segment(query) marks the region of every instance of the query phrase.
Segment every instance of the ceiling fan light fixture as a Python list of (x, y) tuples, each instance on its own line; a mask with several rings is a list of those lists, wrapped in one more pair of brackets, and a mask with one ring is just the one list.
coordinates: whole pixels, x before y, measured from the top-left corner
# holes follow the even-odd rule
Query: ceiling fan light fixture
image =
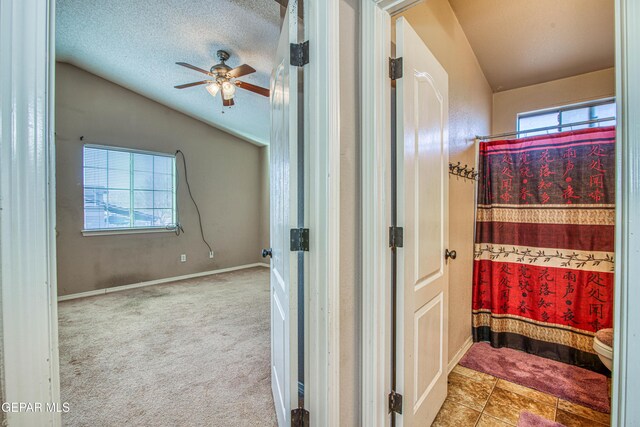
[(220, 89), (220, 88), (217, 82), (213, 82), (206, 85), (206, 89), (211, 95), (211, 96), (215, 97), (218, 92)]
[(233, 98), (234, 97), (235, 89), (235, 85), (228, 81), (224, 81), (222, 84), (222, 93), (223, 99), (228, 100)]

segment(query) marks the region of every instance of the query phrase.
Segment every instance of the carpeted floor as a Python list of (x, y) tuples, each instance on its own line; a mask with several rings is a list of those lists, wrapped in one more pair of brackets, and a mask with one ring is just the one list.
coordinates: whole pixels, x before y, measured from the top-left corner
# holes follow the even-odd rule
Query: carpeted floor
[(259, 267), (245, 270), (63, 302), (59, 306), (60, 368), (62, 401), (70, 404), (70, 412), (63, 415), (63, 426), (276, 426), (270, 379), (270, 334), (269, 269)]
[(527, 387), (550, 394), (559, 398), (583, 405), (601, 412), (610, 413), (610, 406), (608, 388), (608, 379), (604, 375), (582, 368), (508, 348), (494, 348), (484, 341), (474, 344), (459, 362), (461, 366), (485, 373)]

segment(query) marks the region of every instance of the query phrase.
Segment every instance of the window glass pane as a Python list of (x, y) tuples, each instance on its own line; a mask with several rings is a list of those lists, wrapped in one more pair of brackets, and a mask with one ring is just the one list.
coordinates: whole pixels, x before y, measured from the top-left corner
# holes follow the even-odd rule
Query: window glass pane
[(172, 192), (164, 191), (154, 191), (154, 203), (153, 208), (173, 208), (173, 196)]
[(130, 200), (130, 192), (127, 190), (111, 190), (111, 188), (108, 192), (108, 204), (113, 207), (119, 209), (124, 209), (128, 211), (131, 205)]
[(122, 170), (129, 171), (130, 167), (131, 156), (129, 152), (116, 151), (108, 150), (108, 168), (111, 170)]
[(154, 190), (168, 191), (172, 191), (173, 187), (173, 176), (171, 175), (154, 173)]
[(154, 225), (154, 218), (152, 209), (136, 209), (134, 212), (134, 227), (150, 227)]
[(134, 171), (134, 189), (139, 190), (137, 189), (146, 190), (153, 190), (153, 172), (146, 172)]
[[(548, 113), (543, 113), (539, 115), (524, 117), (519, 118), (519, 130), (523, 131), (557, 125), (558, 123), (558, 112), (550, 112)], [(520, 134), (521, 137), (532, 136), (541, 134), (552, 133), (557, 130), (550, 130), (549, 132), (545, 131), (533, 132), (529, 132)]]
[(131, 227), (130, 223), (130, 219), (129, 215), (123, 213), (122, 210), (116, 209), (112, 209), (110, 206), (107, 210), (107, 219), (106, 228), (129, 228)]
[(133, 156), (134, 170), (139, 171), (152, 172), (153, 170), (154, 156), (146, 154), (135, 153)]
[(106, 197), (106, 190), (96, 189), (85, 189), (84, 194), (84, 229), (92, 229), (107, 228), (106, 218), (107, 218), (105, 201)]
[[(606, 104), (600, 105), (594, 107), (594, 118), (603, 119), (603, 118), (616, 117), (616, 105), (617, 104), (613, 103)], [(597, 123), (596, 126), (612, 126), (616, 124), (616, 120), (606, 121)]]
[(107, 151), (105, 150), (89, 147), (84, 147), (84, 167), (103, 168), (107, 168)]
[(84, 170), (84, 187), (107, 188), (107, 169), (99, 169), (86, 167)]
[[(582, 122), (590, 120), (590, 107), (583, 107), (570, 110), (562, 111), (561, 114), (561, 121), (562, 125), (567, 124)], [(567, 131), (588, 128), (590, 124), (586, 124), (582, 125), (575, 125), (567, 127), (562, 128), (563, 131)]]
[(104, 206), (105, 202), (105, 196), (106, 190), (86, 188), (84, 191), (84, 207), (91, 206)]
[(130, 227), (130, 191), (126, 190), (109, 190), (107, 199), (107, 219), (108, 227)]
[(134, 191), (134, 205), (135, 209), (153, 209), (153, 198), (154, 196), (153, 191)]
[(170, 209), (154, 209), (154, 226), (165, 226), (173, 224), (173, 211)]
[(108, 171), (108, 187), (111, 189), (130, 189), (130, 173), (129, 169), (123, 170), (110, 168)]
[(156, 156), (154, 158), (154, 172), (164, 174), (173, 174), (173, 167), (174, 157)]

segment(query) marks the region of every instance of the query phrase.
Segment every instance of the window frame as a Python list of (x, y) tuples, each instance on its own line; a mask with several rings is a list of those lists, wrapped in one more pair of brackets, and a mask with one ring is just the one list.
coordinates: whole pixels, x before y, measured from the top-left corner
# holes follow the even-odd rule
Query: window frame
[[(567, 128), (571, 128), (571, 124), (562, 124), (562, 113), (564, 112), (586, 108), (593, 108), (601, 105), (616, 104), (616, 100), (615, 97), (608, 97), (606, 98), (600, 98), (593, 100), (556, 107), (526, 112), (518, 113), (516, 117), (516, 130), (518, 134), (526, 134), (534, 131), (534, 129), (526, 130), (522, 130), (520, 126), (520, 120), (532, 117), (553, 113), (557, 113), (557, 129), (546, 133), (553, 133), (562, 132)], [(597, 127), (598, 123), (589, 124), (589, 128)], [(589, 110), (590, 120), (594, 119), (592, 117), (593, 112)], [(615, 119), (617, 123), (617, 116), (614, 116)]]
[[(91, 236), (133, 234), (175, 232), (175, 227), (163, 226), (149, 226), (102, 228), (89, 229), (85, 228), (85, 199), (84, 197), (86, 188), (85, 183), (85, 149), (88, 148), (123, 152), (131, 155), (135, 154), (139, 154), (163, 157), (167, 157), (172, 159), (172, 196), (173, 226), (179, 223), (177, 199), (177, 162), (175, 153), (169, 153), (131, 148), (98, 144), (87, 143), (82, 145), (82, 196), (83, 204), (82, 208), (83, 216), (83, 227), (80, 232), (87, 237)], [(133, 165), (130, 164), (129, 176), (130, 180), (129, 190), (130, 194), (130, 203), (132, 214), (134, 210), (134, 176)]]

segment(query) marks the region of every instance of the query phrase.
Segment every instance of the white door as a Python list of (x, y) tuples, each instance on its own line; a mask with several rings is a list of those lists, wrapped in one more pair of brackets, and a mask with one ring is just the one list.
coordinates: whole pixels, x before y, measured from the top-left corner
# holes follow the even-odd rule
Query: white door
[(444, 255), (448, 239), (448, 75), (405, 19), (401, 18), (396, 21), (396, 57), (403, 57), (403, 76), (397, 80), (397, 169), (398, 225), (404, 228), (404, 246), (398, 252), (398, 311), (399, 391), (403, 396), (402, 426), (427, 426), (432, 423), (447, 395), (448, 297), (448, 273)]
[(297, 37), (296, 1), (290, 1), (281, 32), (275, 60), (275, 66), (271, 80), (271, 128), (270, 151), (270, 235), (272, 254), (271, 265), (271, 369), (272, 391), (279, 427), (291, 425), (290, 418), (292, 403), (297, 400), (296, 386), (297, 380), (297, 352), (296, 328), (297, 316), (297, 252), (290, 252), (290, 229), (296, 228), (297, 212), (297, 119), (298, 115), (297, 102), (297, 70), (290, 65), (290, 41), (295, 42)]

